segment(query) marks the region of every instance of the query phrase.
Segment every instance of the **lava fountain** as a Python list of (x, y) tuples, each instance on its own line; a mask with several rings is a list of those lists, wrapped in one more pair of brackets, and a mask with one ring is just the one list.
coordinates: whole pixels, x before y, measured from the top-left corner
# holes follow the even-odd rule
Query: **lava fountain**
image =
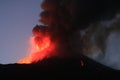
[(37, 26), (33, 29), (33, 33), (34, 35), (31, 39), (30, 37), (30, 42), (32, 47), (31, 51), (32, 49), (32, 51), (29, 55), (28, 57), (21, 59), (18, 61), (18, 64), (29, 64), (37, 62), (45, 58), (47, 58), (52, 55), (51, 51), (55, 48), (54, 47), (51, 41), (50, 36), (45, 33), (42, 33), (41, 31), (43, 27)]

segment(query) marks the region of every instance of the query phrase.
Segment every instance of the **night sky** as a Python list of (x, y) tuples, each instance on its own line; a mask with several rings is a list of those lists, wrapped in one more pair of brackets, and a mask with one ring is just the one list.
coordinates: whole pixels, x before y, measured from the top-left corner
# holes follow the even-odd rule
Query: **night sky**
[(29, 39), (32, 35), (32, 28), (37, 24), (39, 24), (38, 20), (39, 18), (39, 14), (41, 10), (40, 8), (40, 4), (42, 0), (0, 0), (0, 63), (4, 64), (11, 63), (15, 63), (21, 58), (25, 57), (29, 52)]

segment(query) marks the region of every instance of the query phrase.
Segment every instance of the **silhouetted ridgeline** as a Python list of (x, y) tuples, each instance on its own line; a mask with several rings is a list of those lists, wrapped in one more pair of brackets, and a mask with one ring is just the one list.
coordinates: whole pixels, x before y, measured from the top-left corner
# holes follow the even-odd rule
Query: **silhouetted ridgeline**
[(42, 61), (37, 63), (29, 64), (14, 64), (0, 65), (0, 78), (7, 79), (11, 79), (9, 80), (16, 79), (14, 80), (21, 79), (31, 79), (35, 80), (36, 79), (65, 79), (65, 78), (69, 79), (73, 78), (74, 79), (95, 79), (99, 80), (108, 79), (113, 79), (118, 80), (116, 79), (120, 80), (119, 71), (114, 70), (108, 67), (102, 65), (93, 61), (92, 60), (87, 58), (83, 56), (80, 58), (63, 58), (65, 59), (55, 58), (45, 59)]

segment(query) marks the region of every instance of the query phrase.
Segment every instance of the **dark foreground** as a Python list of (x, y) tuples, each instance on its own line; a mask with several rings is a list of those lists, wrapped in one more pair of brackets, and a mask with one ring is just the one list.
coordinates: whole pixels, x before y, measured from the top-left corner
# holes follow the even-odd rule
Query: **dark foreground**
[(84, 80), (93, 80), (91, 79), (100, 80), (106, 80), (110, 79), (115, 80), (120, 80), (120, 71), (114, 70), (110, 68), (95, 62), (95, 61), (92, 60), (85, 57), (80, 57), (82, 58), (70, 58), (62, 59), (54, 58), (46, 59), (40, 62), (31, 64), (12, 64), (4, 65), (0, 65), (0, 76), (1, 80), (12, 80), (12, 79), (16, 80), (20, 79), (27, 80), (31, 80), (53, 79), (57, 80), (60, 79), (64, 79), (69, 80), (67, 79), (72, 79), (77, 80), (75, 79)]

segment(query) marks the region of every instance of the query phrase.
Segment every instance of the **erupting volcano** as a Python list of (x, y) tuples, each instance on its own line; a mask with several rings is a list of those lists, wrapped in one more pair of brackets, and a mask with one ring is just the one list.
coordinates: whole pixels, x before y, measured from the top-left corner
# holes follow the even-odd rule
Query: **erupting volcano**
[[(72, 58), (81, 57), (81, 55), (84, 55), (88, 57), (98, 59), (101, 61), (102, 61), (105, 56), (106, 44), (107, 37), (108, 37), (112, 28), (107, 28), (109, 27), (104, 26), (103, 30), (102, 27), (98, 24), (101, 24), (102, 21), (108, 20), (108, 21), (114, 18), (115, 16), (119, 11), (119, 2), (115, 1), (111, 1), (99, 0), (98, 1), (94, 0), (43, 0), (41, 7), (43, 10), (40, 14), (40, 18), (38, 21), (43, 24), (37, 25), (32, 30), (34, 37), (31, 38), (32, 50), (28, 57), (24, 58), (19, 60), (18, 63), (24, 63), (28, 64), (37, 62), (42, 60), (46, 58), (54, 57), (66, 58)], [(81, 63), (83, 65), (84, 65), (82, 61)], [(102, 7), (101, 5), (102, 3)], [(96, 56), (97, 54), (97, 58)]]
[[(38, 79), (44, 79), (48, 78), (53, 80), (54, 79), (74, 79), (87, 80), (87, 78), (92, 78), (95, 80), (108, 80), (112, 78), (110, 77), (116, 76), (112, 79), (115, 80), (120, 80), (120, 75), (115, 74), (120, 72), (118, 71), (110, 68), (101, 64), (90, 58), (92, 54), (94, 58), (101, 60), (102, 61), (104, 57), (106, 57), (105, 49), (106, 47), (106, 36), (108, 36), (113, 29), (117, 30), (119, 29), (120, 31), (120, 25), (114, 24), (119, 26), (117, 28), (113, 27), (111, 28), (108, 26), (101, 26), (99, 25), (101, 21), (106, 20), (112, 19), (119, 10), (120, 12), (120, 5), (118, 0), (107, 0), (109, 1), (103, 0), (43, 0), (43, 2), (41, 5), (43, 12), (40, 13), (40, 19), (39, 21), (43, 24), (37, 25), (35, 26), (32, 31), (34, 36), (30, 39), (32, 48), (32, 52), (30, 53), (28, 57), (19, 60), (18, 63), (20, 64), (7, 65), (4, 66), (0, 65), (0, 74), (5, 76), (2, 77), (8, 78), (13, 77), (11, 78), (16, 80), (20, 78), (23, 79), (29, 79), (33, 78), (33, 80)], [(103, 56), (96, 57), (97, 53)], [(115, 66), (115, 63), (113, 62), (112, 66)], [(111, 60), (107, 59), (106, 58), (107, 62)], [(117, 23), (120, 23), (120, 19), (118, 20), (119, 22)], [(112, 57), (114, 56), (113, 54)], [(115, 58), (114, 61), (116, 60)]]

